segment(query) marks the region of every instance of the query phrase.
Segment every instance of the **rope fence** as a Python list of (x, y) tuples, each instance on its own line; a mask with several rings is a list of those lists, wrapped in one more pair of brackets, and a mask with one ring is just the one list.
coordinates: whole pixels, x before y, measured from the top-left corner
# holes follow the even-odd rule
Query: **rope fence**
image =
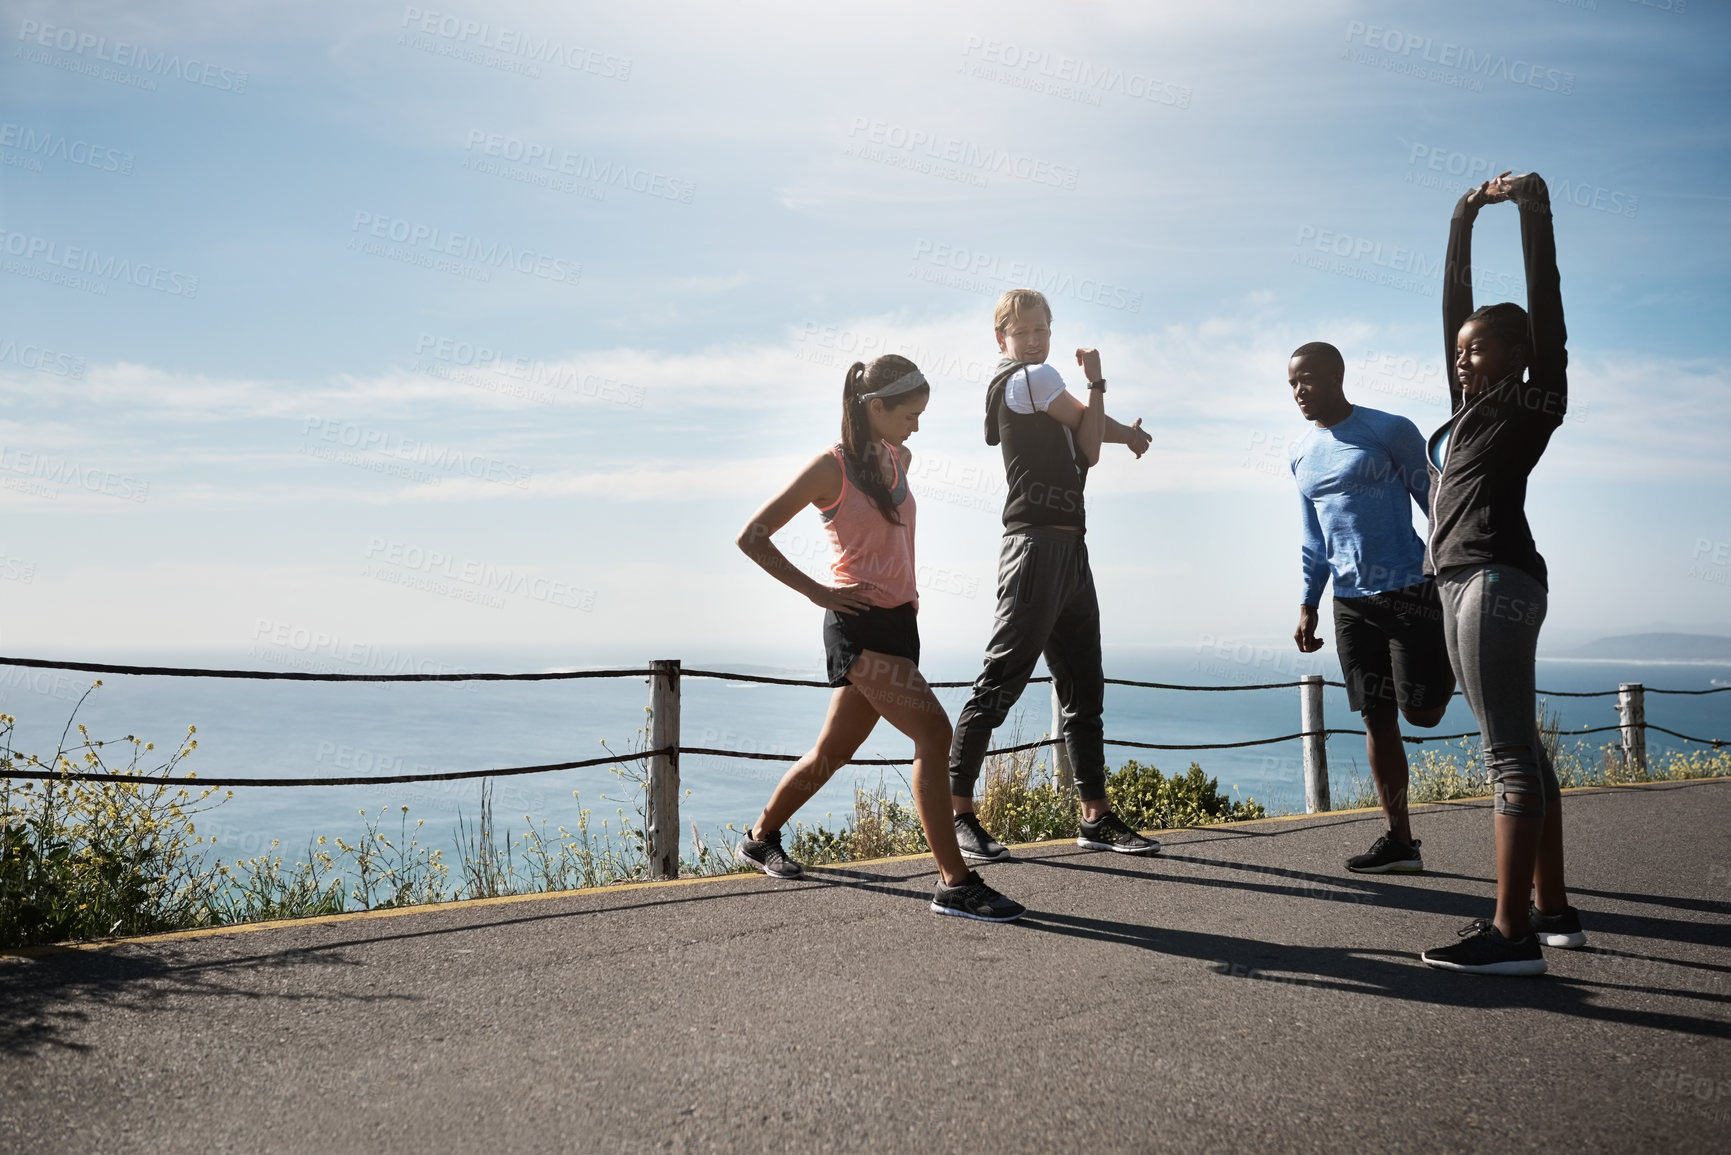
[[(651, 681), (651, 749), (629, 754), (541, 765), (429, 773), (321, 778), (198, 777), (173, 778), (105, 772), (11, 769), (6, 777), (37, 780), (143, 782), (180, 786), (249, 787), (370, 786), (502, 777), (578, 769), (625, 762), (647, 762), (646, 839), (652, 877), (674, 877), (678, 858), (678, 759), (684, 755), (793, 763), (800, 756), (682, 745), (679, 740), (679, 696), (682, 677), (805, 688), (831, 688), (826, 681), (682, 668), (678, 661), (657, 661), (644, 668), (551, 671), (531, 673), (354, 674), (171, 667), (0, 657), (0, 665), (122, 675), (314, 682), (491, 682), (647, 678)], [(1105, 738), (1107, 746), (1160, 751), (1227, 750), (1303, 741), (1307, 812), (1329, 810), (1326, 739), (1331, 736), (1363, 736), (1364, 730), (1326, 727), (1323, 715), (1323, 687), (1346, 688), (1344, 683), (1306, 674), (1296, 681), (1233, 685), (1194, 685), (1108, 678), (1106, 684), (1143, 689), (1202, 692), (1298, 689), (1301, 693), (1301, 730), (1290, 734), (1235, 742), (1174, 744)], [(1645, 731), (1653, 730), (1683, 741), (1722, 749), (1731, 741), (1691, 736), (1644, 720), (1644, 696), (1650, 694), (1699, 696), (1731, 692), (1731, 685), (1695, 690), (1648, 688), (1639, 683), (1624, 683), (1616, 690), (1577, 692), (1538, 690), (1540, 697), (1575, 698), (1618, 697), (1619, 724), (1562, 732), (1574, 736), (1619, 731), (1626, 765), (1645, 766)], [(1069, 780), (1068, 757), (1060, 733), (1060, 707), (1054, 690), (1052, 734), (1041, 740), (987, 750), (988, 755), (1013, 754), (1053, 746), (1055, 773), (1061, 782)], [(1477, 737), (1477, 731), (1443, 735), (1402, 735), (1410, 745)], [(912, 758), (860, 758), (847, 763), (858, 766), (907, 766)], [(930, 682), (932, 689), (966, 688), (971, 682)], [(1051, 677), (1031, 678), (1029, 684), (1050, 684)]]
[(347, 786), (398, 784), (499, 777), (577, 769), (645, 759), (675, 752), (675, 748), (667, 747), (624, 756), (609, 756), (572, 762), (516, 767), (398, 775), (306, 778), (202, 777), (191, 773), (185, 778), (168, 778), (146, 775), (104, 772), (35, 770), (7, 770), (1, 777), (62, 781), (110, 781), (220, 787), (250, 786), (265, 787)]
[(576, 679), (646, 677), (653, 673), (649, 668), (525, 673), (360, 674), (242, 670), (148, 666), (0, 657), (0, 665), (132, 675), (321, 682), (452, 682), (475, 681), (546, 681)]
[[(546, 671), (525, 673), (463, 672), (433, 674), (363, 674), (199, 668), (65, 661), (0, 656), (0, 665), (126, 675), (329, 682), (380, 682), (547, 681), (651, 676), (651, 668)], [(1201, 685), (1107, 678), (1105, 684), (1139, 688), (1178, 691), (1225, 692), (1299, 688), (1308, 683), (1304, 680), (1254, 684)], [(786, 678), (723, 671), (684, 669), (681, 676), (740, 682), (811, 688), (831, 688), (828, 681)], [(1676, 695), (1708, 695), (1731, 692), (1731, 685), (1695, 690), (1644, 688), (1647, 694)], [(1620, 690), (1573, 692), (1538, 689), (1538, 696), (1584, 698), (1615, 696)], [(932, 688), (967, 688), (974, 683), (967, 681), (928, 682)], [(1027, 684), (1048, 684), (1050, 676), (1030, 678)], [(1346, 688), (1343, 681), (1323, 680), (1327, 687)]]

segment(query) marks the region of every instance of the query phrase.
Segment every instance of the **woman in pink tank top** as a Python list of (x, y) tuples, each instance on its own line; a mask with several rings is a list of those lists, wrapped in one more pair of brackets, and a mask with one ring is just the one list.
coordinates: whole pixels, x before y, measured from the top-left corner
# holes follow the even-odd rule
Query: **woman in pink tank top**
[[(781, 826), (856, 753), (882, 717), (914, 741), (913, 782), (915, 803), (941, 876), (930, 907), (935, 913), (1006, 922), (1023, 915), (1025, 908), (996, 892), (965, 864), (958, 847), (951, 811), (947, 770), (952, 731), (947, 716), (919, 671), (918, 602), (914, 546), (915, 506), (905, 474), (911, 455), (905, 446), (930, 398), (930, 385), (912, 362), (898, 355), (851, 365), (844, 382), (842, 441), (814, 458), (789, 485), (757, 512), (737, 537), (739, 547), (770, 574), (825, 611), (823, 631), (830, 685), (836, 687), (815, 747), (793, 764), (738, 848), (741, 858), (774, 877), (798, 878), (804, 871), (781, 847)], [(832, 585), (820, 583), (797, 568), (769, 539), (808, 505), (818, 511), (833, 546)]]

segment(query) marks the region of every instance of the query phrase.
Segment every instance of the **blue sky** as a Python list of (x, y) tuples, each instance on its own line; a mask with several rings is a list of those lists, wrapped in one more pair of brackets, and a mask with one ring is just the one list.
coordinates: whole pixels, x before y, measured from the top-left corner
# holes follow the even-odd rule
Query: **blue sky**
[[(842, 371), (860, 353), (911, 352), (938, 385), (915, 449), (927, 647), (977, 653), (989, 624), (997, 536), (998, 457), (978, 437), (994, 295), (1025, 280), (1052, 288), (1056, 348), (1100, 347), (1115, 416), (1145, 420), (1155, 447), (1140, 463), (1118, 448), (1090, 481), (1091, 536), (1110, 647), (1287, 638), (1297, 602), (1299, 524), (1283, 447), (1304, 430), (1283, 383), (1285, 355), (1303, 340), (1330, 339), (1347, 355), (1349, 397), (1432, 428), (1445, 418), (1438, 267), (1457, 193), (1500, 169), (1537, 170), (1551, 182), (1570, 340), (1572, 413), (1532, 481), (1529, 513), (1552, 572), (1553, 643), (1658, 627), (1731, 632), (1731, 371), (1726, 370), (1729, 21), (1719, 6), (1676, 0), (1385, 3), (1118, 3), (470, 5), (17, 3), (4, 5), (0, 179), (0, 391), (0, 648), (37, 655), (205, 650), (300, 661), (358, 643), (438, 656), (479, 647), (537, 647), (575, 662), (682, 655), (816, 662), (819, 612), (755, 570), (731, 545), (743, 518), (835, 434)], [(1487, 211), (1478, 232), (1485, 300), (1524, 297), (1514, 212)], [(808, 569), (824, 562), (813, 515), (783, 537)]]

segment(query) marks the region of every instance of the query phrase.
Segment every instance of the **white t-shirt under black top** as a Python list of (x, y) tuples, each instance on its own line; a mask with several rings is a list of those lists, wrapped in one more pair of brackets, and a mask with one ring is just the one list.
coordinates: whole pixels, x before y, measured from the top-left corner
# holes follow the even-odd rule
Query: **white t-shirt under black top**
[(1052, 400), (1066, 388), (1059, 372), (1048, 364), (1027, 365), (1006, 357), (999, 364), (987, 393), (986, 443), (1001, 446), (1006, 472), (1007, 493), (1003, 518), (1007, 533), (1042, 527), (1086, 529), (1083, 494), (1088, 466), (1077, 451), (1071, 430), (1046, 412)]

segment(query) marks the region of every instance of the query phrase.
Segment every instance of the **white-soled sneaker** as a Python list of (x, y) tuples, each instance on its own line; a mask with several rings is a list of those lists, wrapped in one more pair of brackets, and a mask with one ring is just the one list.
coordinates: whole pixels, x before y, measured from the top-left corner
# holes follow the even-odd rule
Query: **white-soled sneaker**
[(1399, 842), (1391, 832), (1380, 836), (1367, 853), (1350, 857), (1346, 862), (1347, 870), (1359, 873), (1421, 873), (1424, 868), (1422, 857), (1419, 851), (1421, 840), (1414, 839), (1410, 844)]
[(798, 879), (804, 874), (803, 868), (788, 856), (782, 846), (780, 831), (768, 832), (763, 839), (752, 838), (748, 832), (737, 848), (739, 857), (759, 870), (772, 877), (787, 879)]
[(1009, 850), (985, 830), (975, 813), (955, 814), (954, 823), (960, 853), (967, 859), (983, 862), (1001, 861), (1011, 857)]
[(1161, 845), (1158, 841), (1144, 836), (1132, 829), (1113, 812), (1109, 811), (1096, 821), (1081, 820), (1077, 845), (1089, 849), (1104, 850), (1127, 854), (1150, 855), (1158, 853)]
[(1541, 911), (1534, 905), (1530, 905), (1529, 916), (1531, 932), (1543, 946), (1564, 949), (1578, 949), (1586, 945), (1586, 937), (1580, 924), (1578, 911), (1571, 906), (1566, 906), (1562, 912), (1550, 914)]
[(939, 882), (931, 902), (931, 910), (937, 914), (994, 922), (1009, 922), (1020, 918), (1027, 911), (1023, 905), (999, 893), (983, 881), (977, 872), (970, 872), (963, 883), (954, 887)]
[(1421, 959), (1429, 966), (1463, 973), (1518, 976), (1534, 976), (1544, 974), (1547, 968), (1538, 939), (1532, 933), (1522, 940), (1511, 942), (1501, 934), (1490, 919), (1478, 919), (1458, 932), (1461, 942), (1423, 952)]

